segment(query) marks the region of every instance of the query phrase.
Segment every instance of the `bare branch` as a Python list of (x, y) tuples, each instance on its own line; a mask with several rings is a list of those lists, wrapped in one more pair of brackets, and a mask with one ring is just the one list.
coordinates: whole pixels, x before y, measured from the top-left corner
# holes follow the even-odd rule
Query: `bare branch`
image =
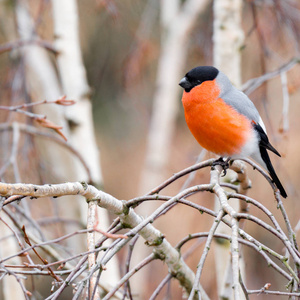
[[(126, 235), (131, 238), (121, 240), (118, 244), (102, 262), (105, 265), (118, 250), (124, 245), (138, 232), (147, 240), (149, 246), (153, 246), (154, 252), (159, 258), (164, 260), (168, 265), (170, 269), (176, 276), (182, 286), (188, 291), (191, 289), (194, 278), (194, 274), (184, 262), (177, 251), (171, 246), (159, 231), (149, 224), (155, 215), (159, 214), (165, 207), (177, 201), (177, 197), (172, 198), (158, 209), (153, 215), (144, 220), (131, 209), (127, 210), (125, 204), (108, 194), (98, 190), (92, 186), (74, 182), (76, 183), (69, 183), (53, 185), (41, 185), (8, 184), (0, 183), (0, 194), (4, 196), (21, 195), (35, 197), (35, 198), (47, 196), (58, 197), (65, 195), (76, 195), (80, 194), (90, 200), (98, 200), (98, 205), (109, 210), (114, 213), (120, 215), (121, 222), (132, 228)], [(193, 190), (201, 190), (200, 186), (181, 193), (178, 198), (182, 197)], [(60, 294), (62, 287), (59, 291)], [(207, 187), (206, 185), (203, 189)]]
[(199, 263), (197, 267), (197, 271), (194, 284), (191, 292), (188, 299), (191, 300), (193, 299), (195, 295), (200, 295), (199, 283), (201, 274), (203, 269), (204, 263), (209, 252), (213, 236), (221, 220), (225, 214), (226, 213), (222, 210), (221, 209), (211, 228), (205, 245), (204, 250)]
[(262, 76), (248, 80), (247, 82), (242, 85), (241, 90), (248, 95), (251, 94), (251, 93), (265, 82), (279, 75), (283, 72), (286, 72), (293, 68), (293, 67), (299, 63), (300, 59), (299, 57), (293, 57), (289, 62), (282, 65), (282, 66), (275, 70), (262, 75)]

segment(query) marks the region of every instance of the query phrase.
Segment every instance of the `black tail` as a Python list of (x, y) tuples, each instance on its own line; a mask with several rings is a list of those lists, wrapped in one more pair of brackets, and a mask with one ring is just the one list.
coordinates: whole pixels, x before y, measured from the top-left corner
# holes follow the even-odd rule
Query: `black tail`
[(270, 175), (276, 186), (279, 190), (282, 197), (286, 198), (287, 196), (286, 192), (281, 183), (275, 172), (268, 154), (266, 149), (264, 146), (260, 146), (260, 153), (262, 158), (266, 165)]
[(271, 177), (276, 186), (279, 190), (282, 197), (286, 198), (287, 196), (286, 192), (277, 176), (273, 167), (271, 161), (267, 152), (267, 149), (275, 153), (276, 155), (281, 156), (275, 148), (271, 145), (267, 136), (265, 132), (262, 127), (258, 124), (254, 122), (252, 122), (254, 128), (257, 132), (260, 138), (259, 145), (260, 153), (262, 158), (265, 163)]

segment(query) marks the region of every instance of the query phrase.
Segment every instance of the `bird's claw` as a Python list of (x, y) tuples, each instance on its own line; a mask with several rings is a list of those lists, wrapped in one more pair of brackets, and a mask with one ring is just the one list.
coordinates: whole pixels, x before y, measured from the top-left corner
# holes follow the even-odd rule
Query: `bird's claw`
[(229, 164), (230, 158), (227, 158), (224, 162), (223, 157), (220, 157), (220, 158), (216, 160), (212, 163), (212, 167), (217, 166), (215, 165), (219, 165), (221, 166), (223, 170), (223, 174), (221, 175), (222, 177), (226, 176), (227, 172), (228, 167), (229, 169)]

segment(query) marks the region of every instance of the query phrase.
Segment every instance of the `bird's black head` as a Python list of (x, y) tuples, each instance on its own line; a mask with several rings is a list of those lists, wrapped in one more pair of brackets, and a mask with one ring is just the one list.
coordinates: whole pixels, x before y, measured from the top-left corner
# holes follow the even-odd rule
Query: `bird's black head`
[(219, 72), (219, 70), (214, 67), (210, 66), (199, 66), (201, 67), (192, 68), (194, 69), (190, 70), (180, 82), (179, 84), (186, 92), (190, 92), (192, 88), (196, 86), (201, 84), (202, 82), (207, 81), (214, 80), (217, 76)]

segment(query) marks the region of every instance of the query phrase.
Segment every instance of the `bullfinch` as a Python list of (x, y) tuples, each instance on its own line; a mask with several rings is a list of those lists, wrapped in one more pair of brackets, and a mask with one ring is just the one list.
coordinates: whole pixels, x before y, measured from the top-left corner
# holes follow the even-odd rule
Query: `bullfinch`
[(270, 143), (267, 135), (265, 126), (256, 108), (253, 103), (244, 93), (233, 86), (227, 76), (216, 68), (211, 66), (200, 66), (189, 71), (180, 82), (179, 85), (184, 89), (182, 99), (187, 125), (199, 144), (204, 148), (222, 157), (228, 157), (233, 159), (249, 157), (253, 159), (268, 171), (273, 181), (279, 190), (281, 195), (286, 198), (287, 194), (275, 172), (269, 157), (267, 150), (269, 150), (280, 156), (278, 152)]

